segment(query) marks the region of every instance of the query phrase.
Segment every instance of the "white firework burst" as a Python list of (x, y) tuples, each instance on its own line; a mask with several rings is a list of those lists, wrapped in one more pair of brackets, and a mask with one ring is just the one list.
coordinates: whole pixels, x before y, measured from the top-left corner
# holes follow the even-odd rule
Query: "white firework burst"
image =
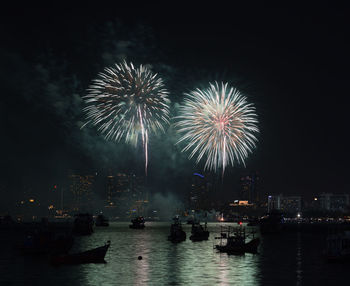
[(105, 68), (92, 83), (88, 89), (88, 93), (84, 98), (86, 106), (83, 110), (86, 114), (86, 122), (83, 126), (90, 123), (98, 127), (98, 130), (104, 135), (107, 140), (111, 140), (120, 141), (123, 137), (127, 143), (131, 143), (136, 146), (141, 135), (145, 158), (145, 169), (147, 174), (148, 156), (148, 144), (150, 134), (159, 130), (164, 131), (164, 126), (169, 123), (169, 105), (168, 92), (165, 88), (162, 80), (158, 75), (153, 73), (147, 68), (141, 65), (137, 69), (132, 63), (128, 64), (125, 61), (120, 64), (115, 64), (113, 67)]
[(240, 163), (245, 164), (245, 160), (250, 152), (255, 148), (257, 140), (255, 134), (259, 132), (257, 125), (258, 121), (253, 104), (247, 102), (246, 98), (235, 88), (229, 88), (227, 83), (215, 84), (210, 83), (208, 88), (203, 90), (198, 89), (186, 94), (184, 105), (180, 107), (180, 114), (176, 126), (182, 137), (177, 143), (184, 142), (187, 144), (182, 151), (187, 151), (191, 150), (189, 157), (190, 159), (197, 153), (197, 163), (206, 155), (205, 169), (216, 170), (222, 166), (222, 175), (227, 165), (231, 164)]

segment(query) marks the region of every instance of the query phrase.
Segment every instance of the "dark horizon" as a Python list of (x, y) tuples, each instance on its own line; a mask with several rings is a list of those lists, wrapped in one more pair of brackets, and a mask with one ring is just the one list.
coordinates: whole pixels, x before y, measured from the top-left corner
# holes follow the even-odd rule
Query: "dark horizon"
[[(2, 88), (2, 98), (0, 107), (2, 136), (1, 193), (6, 194), (3, 200), (16, 198), (26, 189), (43, 196), (52, 185), (64, 183), (68, 169), (107, 172), (111, 169), (142, 174), (144, 161), (139, 148), (134, 149), (124, 143), (106, 142), (93, 126), (79, 129), (83, 121), (82, 100), (90, 83), (105, 66), (110, 66), (124, 58), (135, 63), (148, 65), (163, 78), (170, 93), (172, 115), (176, 115), (178, 105), (182, 103), (184, 93), (218, 80), (228, 82), (242, 91), (255, 106), (258, 114), (260, 132), (256, 148), (246, 161), (246, 169), (242, 166), (228, 167), (225, 172), (222, 196), (227, 198), (238, 189), (240, 176), (257, 170), (261, 178), (261, 193), (300, 195), (308, 199), (321, 192), (348, 193), (350, 185), (347, 176), (348, 146), (347, 125), (348, 88), (346, 84), (349, 42), (347, 38), (349, 23), (345, 8), (324, 2), (302, 6), (292, 5), (256, 4), (236, 5), (233, 10), (225, 6), (175, 7), (166, 9), (157, 5), (141, 6), (134, 10), (127, 5), (111, 4), (103, 6), (71, 4), (56, 4), (51, 7), (35, 4), (7, 8), (1, 20), (2, 45), (0, 49)], [(180, 153), (181, 147), (175, 144), (177, 136), (171, 127), (167, 132), (151, 139), (148, 181), (150, 192), (183, 196), (193, 172), (203, 172), (203, 162), (195, 165), (195, 159), (189, 160), (187, 153)]]

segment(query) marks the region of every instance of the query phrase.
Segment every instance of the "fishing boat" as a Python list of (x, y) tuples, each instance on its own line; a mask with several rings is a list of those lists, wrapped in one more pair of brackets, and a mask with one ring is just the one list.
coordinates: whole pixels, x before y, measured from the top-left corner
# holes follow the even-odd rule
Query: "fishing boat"
[(37, 230), (32, 230), (26, 232), (24, 239), (23, 243), (22, 243), (17, 247), (23, 255), (43, 255), (53, 253), (60, 254), (67, 253), (72, 248), (74, 241), (73, 236), (69, 233), (57, 233), (49, 231)]
[(171, 224), (170, 233), (169, 237), (168, 235), (168, 240), (174, 243), (176, 243), (181, 242), (186, 240), (186, 235), (185, 231), (183, 231), (181, 223), (178, 216), (177, 216), (173, 218), (173, 224)]
[(89, 235), (93, 233), (93, 218), (91, 214), (87, 213), (78, 213), (80, 214), (76, 214), (75, 217), (73, 228), (73, 232), (74, 234), (83, 235)]
[(51, 256), (50, 262), (54, 265), (71, 264), (97, 263), (107, 263), (104, 259), (107, 251), (110, 245), (110, 241), (106, 241), (108, 242), (103, 246), (99, 247), (86, 251), (78, 253), (73, 254), (59, 255)]
[[(220, 239), (220, 243), (214, 247), (220, 252), (224, 252), (228, 254), (234, 254), (239, 255), (247, 253), (257, 253), (257, 249), (260, 243), (260, 239), (254, 237), (254, 232), (250, 233), (251, 234), (246, 234), (245, 228), (241, 226), (237, 228), (231, 228), (230, 226), (226, 228), (221, 226), (220, 236), (215, 239)], [(248, 242), (246, 242), (246, 239), (251, 236), (252, 236), (251, 240)]]
[(209, 235), (209, 231), (207, 229), (207, 223), (204, 224), (204, 229), (203, 226), (198, 222), (200, 221), (196, 221), (192, 223), (192, 226), (190, 240), (192, 240), (194, 242), (205, 240), (208, 240)]
[(333, 233), (328, 235), (326, 241), (326, 245), (325, 256), (328, 262), (350, 262), (350, 231), (343, 231), (345, 232), (341, 232)]
[(260, 230), (261, 234), (275, 234), (279, 233), (283, 230), (284, 224), (284, 219), (283, 215), (280, 211), (276, 210), (272, 210), (271, 212), (267, 214), (260, 218), (259, 222)]
[(101, 214), (97, 216), (95, 223), (96, 226), (109, 226), (109, 222), (108, 218), (107, 218), (103, 215)]
[(139, 216), (131, 220), (132, 224), (128, 226), (131, 228), (136, 229), (143, 229), (145, 226), (145, 221), (143, 217), (141, 216)]

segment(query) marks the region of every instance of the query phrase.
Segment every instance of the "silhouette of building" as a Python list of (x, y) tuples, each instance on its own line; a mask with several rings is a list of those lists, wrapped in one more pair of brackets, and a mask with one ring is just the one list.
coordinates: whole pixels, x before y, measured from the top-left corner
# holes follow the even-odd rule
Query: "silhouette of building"
[(81, 211), (90, 210), (92, 207), (92, 201), (93, 189), (95, 177), (94, 175), (82, 175), (74, 173), (69, 174), (69, 188), (72, 195), (73, 201), (72, 199), (71, 207), (73, 211)]
[(302, 211), (302, 200), (301, 196), (285, 196), (282, 194), (278, 195), (269, 195), (268, 198), (268, 212), (270, 212), (273, 210), (280, 210), (284, 213), (293, 215), (293, 216)]
[(259, 176), (257, 172), (251, 172), (249, 175), (243, 176), (240, 179), (241, 189), (240, 200), (245, 200), (250, 202), (248, 203), (256, 203), (260, 202), (260, 196), (258, 188)]
[(146, 214), (148, 207), (148, 195), (145, 189), (145, 178), (134, 174), (130, 174), (119, 172), (114, 175), (111, 174), (107, 176), (106, 180), (107, 184), (106, 187), (107, 191), (106, 202), (107, 202), (105, 207), (108, 208), (111, 215), (115, 215), (119, 217), (128, 217), (134, 215), (142, 215)]
[(337, 194), (327, 193), (323, 193), (319, 195), (317, 199), (320, 209), (331, 211), (346, 211), (349, 206), (349, 195), (347, 194)]
[(211, 205), (209, 196), (210, 192), (210, 184), (203, 174), (195, 173), (192, 175), (191, 186), (189, 196), (189, 208), (192, 210), (209, 210)]

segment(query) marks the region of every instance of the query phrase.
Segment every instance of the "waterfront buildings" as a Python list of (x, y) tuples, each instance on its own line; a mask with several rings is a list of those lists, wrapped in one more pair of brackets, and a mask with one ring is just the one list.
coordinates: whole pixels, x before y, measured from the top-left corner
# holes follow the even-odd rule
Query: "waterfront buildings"
[(268, 198), (267, 207), (267, 211), (270, 212), (273, 210), (280, 210), (287, 214), (295, 215), (301, 212), (302, 210), (302, 200), (301, 196), (285, 196), (282, 194), (278, 195), (269, 195)]
[(349, 206), (349, 195), (347, 194), (339, 194), (327, 193), (323, 193), (316, 197), (316, 199), (314, 205), (320, 209), (322, 210), (333, 211), (340, 211), (342, 212), (347, 210)]
[(258, 187), (259, 180), (259, 176), (258, 172), (254, 171), (247, 175), (241, 177), (240, 180), (241, 189), (240, 192), (240, 200), (245, 201), (249, 201), (249, 203), (256, 203), (260, 202), (260, 195)]
[(197, 211), (202, 210), (209, 210), (210, 208), (210, 200), (209, 196), (210, 192), (210, 188), (211, 184), (210, 183), (205, 176), (199, 173), (193, 173), (193, 175), (191, 179), (191, 188), (190, 188), (188, 205), (189, 209)]
[(94, 188), (95, 175), (89, 174), (83, 175), (76, 173), (69, 173), (69, 189), (72, 196), (71, 207), (72, 211), (90, 211), (92, 208), (92, 198), (94, 191), (93, 186)]

